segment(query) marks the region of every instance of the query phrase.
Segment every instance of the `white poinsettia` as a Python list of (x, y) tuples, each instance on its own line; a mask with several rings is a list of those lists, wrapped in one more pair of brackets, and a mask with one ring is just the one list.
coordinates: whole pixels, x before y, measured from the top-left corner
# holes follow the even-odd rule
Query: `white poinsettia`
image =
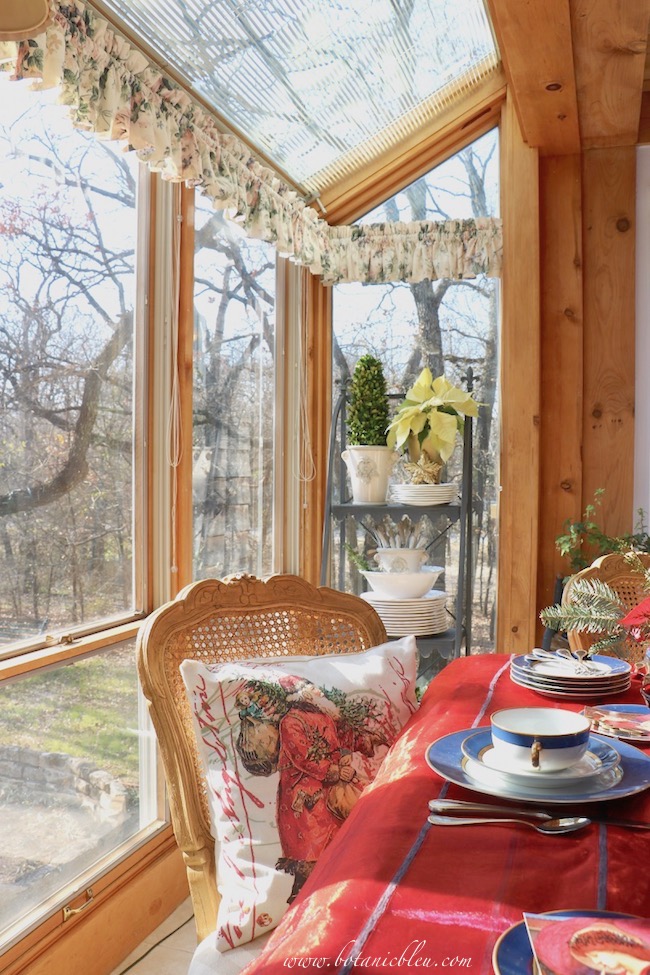
[(418, 461), (420, 452), (425, 453), (432, 460), (439, 458), (443, 464), (451, 457), (457, 441), (457, 433), (463, 430), (464, 416), (477, 417), (479, 408), (471, 394), (456, 387), (443, 375), (434, 380), (430, 368), (424, 368), (412, 388), (408, 390), (405, 398), (388, 428), (387, 444), (396, 449), (407, 447), (412, 461)]

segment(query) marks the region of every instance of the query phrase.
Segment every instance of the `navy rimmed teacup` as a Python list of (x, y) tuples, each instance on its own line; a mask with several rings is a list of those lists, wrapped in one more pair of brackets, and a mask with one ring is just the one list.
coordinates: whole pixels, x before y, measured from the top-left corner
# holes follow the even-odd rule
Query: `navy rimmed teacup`
[(590, 720), (583, 715), (567, 710), (539, 707), (504, 709), (494, 712), (491, 717), (491, 734), (495, 755), (506, 768), (537, 769), (541, 772), (553, 772), (572, 766), (583, 757), (588, 747), (590, 732)]

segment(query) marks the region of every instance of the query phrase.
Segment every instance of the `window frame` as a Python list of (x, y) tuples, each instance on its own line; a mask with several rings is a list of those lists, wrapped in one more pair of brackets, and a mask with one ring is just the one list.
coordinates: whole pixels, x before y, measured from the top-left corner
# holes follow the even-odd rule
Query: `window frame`
[[(0, 685), (89, 657), (137, 637), (141, 624), (155, 606), (172, 597), (173, 575), (169, 564), (166, 571), (160, 558), (160, 551), (170, 546), (169, 491), (164, 489), (168, 474), (165, 451), (151, 449), (156, 440), (154, 417), (168, 417), (170, 400), (170, 335), (164, 334), (171, 317), (162, 296), (161, 282), (169, 281), (169, 269), (160, 257), (169, 246), (160, 233), (161, 218), (173, 227), (169, 214), (176, 204), (179, 187), (162, 181), (140, 165), (137, 190), (136, 295), (134, 341), (134, 465), (133, 486), (134, 604), (142, 606), (140, 610), (87, 624), (36, 640), (19, 641), (7, 647), (0, 657)], [(13, 925), (3, 944), (3, 957), (16, 962), (15, 972), (21, 971), (23, 953), (34, 945), (52, 944), (75, 927), (63, 919), (62, 908), (84, 902), (84, 890), (92, 889), (93, 897), (89, 904), (89, 916), (147, 865), (160, 869), (161, 862), (177, 851), (169, 818), (161, 766), (157, 760), (149, 777), (153, 775), (157, 809), (155, 819), (52, 895), (30, 918), (26, 925)], [(172, 869), (172, 891), (184, 882), (184, 872), (176, 863)], [(163, 489), (151, 490), (152, 485), (161, 485)], [(177, 905), (173, 898), (169, 910)]]

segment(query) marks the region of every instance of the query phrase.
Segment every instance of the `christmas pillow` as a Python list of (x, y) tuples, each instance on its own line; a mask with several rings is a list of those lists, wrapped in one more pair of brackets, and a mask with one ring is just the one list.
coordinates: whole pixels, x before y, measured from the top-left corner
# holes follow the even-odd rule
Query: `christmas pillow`
[(217, 921), (217, 947), (222, 951), (248, 941), (275, 926), (296, 896), (324, 848), (340, 828), (365, 786), (373, 780), (385, 755), (410, 715), (416, 710), (417, 651), (415, 637), (405, 637), (361, 653), (271, 659), (210, 665), (187, 659), (180, 667), (194, 719), (198, 745), (206, 774), (217, 853), (217, 878), (221, 899)]

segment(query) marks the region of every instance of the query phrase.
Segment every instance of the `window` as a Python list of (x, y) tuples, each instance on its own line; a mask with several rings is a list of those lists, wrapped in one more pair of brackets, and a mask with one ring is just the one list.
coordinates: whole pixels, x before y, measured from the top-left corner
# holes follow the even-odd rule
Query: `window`
[[(497, 530), (494, 513), (498, 480), (498, 281), (482, 277), (471, 280), (445, 280), (366, 286), (358, 284), (337, 285), (334, 290), (334, 330), (333, 363), (335, 389), (345, 385), (359, 356), (368, 352), (382, 359), (390, 392), (402, 395), (427, 365), (435, 377), (444, 373), (454, 384), (462, 386), (467, 367), (472, 366), (476, 379), (475, 396), (481, 405), (474, 433), (474, 487), (475, 579), (473, 617), (473, 649), (493, 650)], [(440, 220), (497, 214), (498, 205), (498, 133), (494, 129), (368, 214), (359, 222)], [(453, 596), (455, 538), (452, 534), (447, 542), (445, 586)], [(358, 574), (348, 563), (334, 566), (347, 587), (361, 588)], [(462, 454), (458, 449), (450, 462), (449, 478), (458, 477)], [(357, 538), (358, 548), (366, 542), (362, 529)]]
[(133, 480), (134, 406), (134, 269), (136, 210), (136, 170), (134, 161), (110, 144), (73, 131), (59, 110), (18, 83), (2, 96), (0, 148), (3, 157), (0, 196), (0, 507), (0, 532), (5, 568), (0, 579), (0, 646), (25, 638), (32, 639), (143, 609), (135, 580)]
[(85, 871), (102, 867), (159, 822), (148, 727), (140, 708), (132, 640), (114, 626), (135, 619), (144, 612), (142, 484), (143, 459), (135, 448), (143, 421), (140, 390), (143, 374), (136, 334), (137, 162), (117, 146), (72, 129), (53, 92), (36, 93), (0, 75), (0, 546), (4, 557), (0, 583), (0, 655), (5, 657), (1, 678), (11, 670), (14, 679), (0, 682), (0, 944), (6, 944), (70, 896), (65, 890)]
[(306, 192), (319, 195), (353, 171), (370, 163), (434, 119), (497, 68), (499, 58), (483, 0), (411, 0), (406, 4), (367, 0), (312, 0), (307, 5), (290, 0), (244, 0), (235, 4), (228, 0), (171, 0), (163, 7), (154, 0), (104, 0), (111, 11), (182, 77), (184, 85), (204, 98), (215, 113), (251, 141), (252, 145)]
[(273, 569), (273, 520), (275, 363), (275, 298), (276, 254), (274, 246), (246, 238), (203, 198), (197, 196), (196, 221), (193, 425), (193, 486), (194, 578), (218, 577), (238, 571), (267, 576)]

